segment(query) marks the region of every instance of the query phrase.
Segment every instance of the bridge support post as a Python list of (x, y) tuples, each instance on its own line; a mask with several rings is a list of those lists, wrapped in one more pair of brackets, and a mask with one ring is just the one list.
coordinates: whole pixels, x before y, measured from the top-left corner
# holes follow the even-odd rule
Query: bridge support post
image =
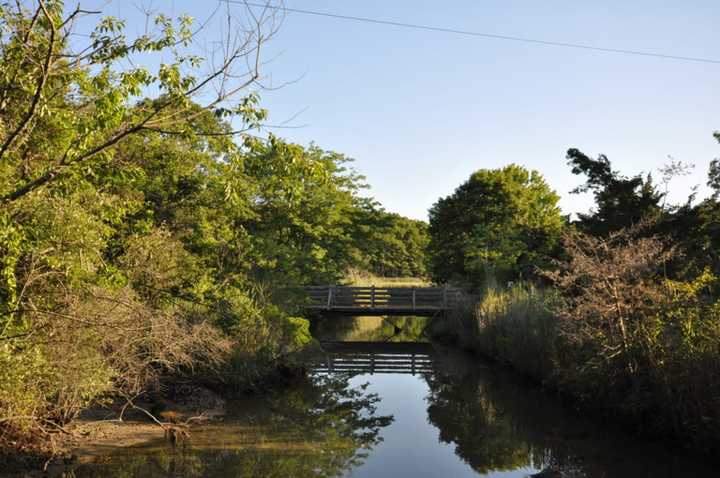
[(326, 306), (327, 310), (330, 310), (332, 305), (333, 292), (334, 286), (330, 285), (328, 287), (328, 293), (327, 304)]

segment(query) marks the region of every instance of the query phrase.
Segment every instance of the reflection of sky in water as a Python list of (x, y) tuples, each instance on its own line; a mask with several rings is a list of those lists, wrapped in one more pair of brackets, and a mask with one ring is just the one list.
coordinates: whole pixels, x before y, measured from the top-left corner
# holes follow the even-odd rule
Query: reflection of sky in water
[[(189, 449), (172, 451), (162, 442), (100, 457), (107, 467), (87, 465), (78, 469), (77, 477), (222, 477), (261, 478), (312, 477), (379, 478), (467, 478), (471, 477), (522, 478), (549, 466), (547, 476), (567, 478), (665, 478), (718, 476), (717, 472), (671, 448), (649, 444), (601, 424), (584, 420), (564, 408), (555, 399), (521, 381), (512, 373), (463, 354), (425, 344), (409, 343), (422, 329), (421, 325), (404, 318), (396, 322), (405, 328), (399, 335), (385, 321), (373, 319), (326, 321), (320, 337), (343, 344), (325, 344), (329, 355), (321, 357), (324, 364), (360, 367), (364, 374), (351, 377), (325, 374), (319, 362), (316, 373), (274, 394), (256, 396), (235, 407), (227, 420), (202, 433), (195, 430)], [(416, 365), (424, 359), (429, 375), (409, 375), (408, 362), (411, 355)], [(383, 364), (403, 373), (365, 374), (371, 361), (376, 370)], [(367, 451), (362, 445), (374, 443), (376, 431), (383, 440)], [(372, 421), (363, 421), (373, 405), (378, 408)], [(377, 341), (379, 336), (399, 339), (392, 343)]]
[[(480, 476), (454, 453), (455, 445), (444, 443), (439, 440), (439, 430), (428, 422), (426, 397), (429, 391), (427, 383), (421, 376), (385, 374), (355, 376), (350, 382), (354, 387), (370, 381), (368, 391), (379, 395), (382, 399), (378, 406), (378, 413), (382, 415), (394, 415), (394, 422), (379, 432), (384, 441), (374, 448), (362, 466), (352, 471), (347, 477), (355, 478), (399, 477), (404, 476), (416, 478), (431, 477), (475, 477)], [(539, 470), (527, 468), (511, 472), (497, 472), (481, 476), (496, 477), (524, 477)]]

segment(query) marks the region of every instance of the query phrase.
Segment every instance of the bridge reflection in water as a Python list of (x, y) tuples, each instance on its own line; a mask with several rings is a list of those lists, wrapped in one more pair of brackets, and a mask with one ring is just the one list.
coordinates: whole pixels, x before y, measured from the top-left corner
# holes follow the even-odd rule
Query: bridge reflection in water
[(432, 372), (433, 354), (433, 348), (429, 343), (406, 342), (324, 342), (322, 345), (325, 352), (325, 359), (314, 366), (312, 370), (322, 373), (373, 374), (380, 373), (407, 374), (422, 374)]

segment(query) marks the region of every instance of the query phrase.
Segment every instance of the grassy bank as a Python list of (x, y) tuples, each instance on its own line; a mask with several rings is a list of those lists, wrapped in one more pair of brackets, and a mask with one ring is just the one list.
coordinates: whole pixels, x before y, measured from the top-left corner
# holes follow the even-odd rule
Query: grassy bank
[[(624, 330), (610, 326), (608, 321), (598, 322), (594, 308), (580, 307), (555, 290), (541, 290), (529, 285), (519, 285), (506, 290), (490, 289), (474, 300), (469, 300), (443, 324), (436, 324), (434, 334), (453, 339), (464, 348), (505, 363), (522, 373), (570, 398), (583, 408), (620, 421), (647, 435), (674, 440), (695, 451), (714, 453), (720, 449), (720, 342), (720, 305), (707, 301), (702, 292), (708, 284), (701, 281), (694, 284), (664, 283), (664, 298), (649, 309), (629, 311)], [(588, 314), (584, 318), (576, 316), (580, 311)]]
[(363, 271), (355, 270), (350, 270), (342, 280), (343, 284), (350, 286), (369, 287), (369, 286), (384, 287), (426, 287), (432, 284), (428, 279), (420, 277), (388, 277), (380, 276)]

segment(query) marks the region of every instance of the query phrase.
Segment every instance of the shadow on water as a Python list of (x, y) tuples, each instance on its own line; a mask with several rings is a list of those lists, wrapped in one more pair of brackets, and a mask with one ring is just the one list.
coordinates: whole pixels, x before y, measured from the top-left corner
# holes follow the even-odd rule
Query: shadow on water
[(439, 441), (453, 445), (455, 454), (480, 475), (517, 470), (533, 470), (527, 474), (551, 478), (569, 477), (596, 478), (614, 477), (621, 478), (663, 478), (716, 476), (716, 471), (665, 445), (643, 442), (612, 427), (578, 417), (545, 393), (531, 387), (506, 371), (496, 369), (486, 364), (472, 364), (458, 357), (447, 363), (436, 362), (435, 373), (424, 375), (429, 388), (427, 414), (429, 422), (439, 429)]
[(422, 325), (408, 318), (399, 320), (400, 332), (395, 324), (373, 318), (327, 321), (317, 326), (316, 334), (325, 341), (325, 356), (313, 363), (311, 375), (273, 396), (235, 402), (226, 421), (194, 431), (188, 448), (174, 450), (159, 441), (101, 456), (75, 470), (75, 476), (158, 477), (162, 476), (311, 477), (473, 477), (482, 476), (562, 478), (661, 478), (717, 476), (714, 470), (663, 446), (641, 443), (615, 430), (584, 420), (560, 406), (556, 400), (518, 380), (515, 375), (429, 343), (420, 343)]

